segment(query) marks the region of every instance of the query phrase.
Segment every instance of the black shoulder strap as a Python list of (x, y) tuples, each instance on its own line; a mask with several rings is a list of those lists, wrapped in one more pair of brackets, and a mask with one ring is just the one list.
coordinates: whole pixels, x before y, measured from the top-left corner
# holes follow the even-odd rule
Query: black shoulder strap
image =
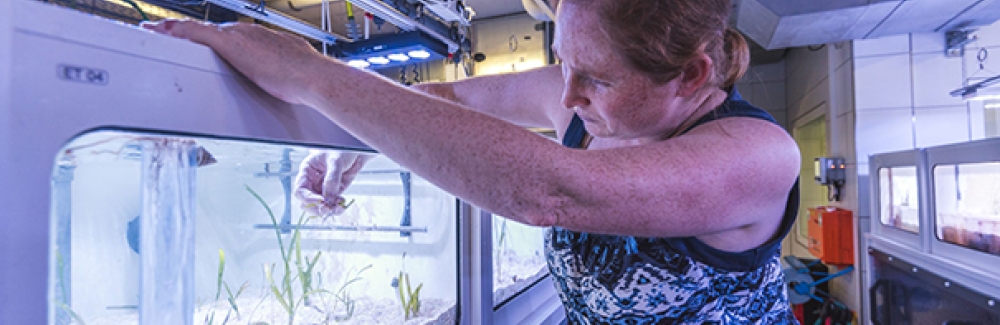
[(755, 106), (744, 100), (734, 85), (730, 91), (726, 100), (717, 108), (701, 117), (693, 124), (683, 131), (681, 134), (685, 133), (703, 124), (716, 120), (729, 117), (748, 117), (762, 119), (777, 124), (777, 121), (766, 111)]
[(580, 148), (581, 144), (587, 133), (582, 120), (578, 115), (574, 114), (573, 118), (571, 122), (564, 135), (562, 143), (564, 146), (572, 148)]

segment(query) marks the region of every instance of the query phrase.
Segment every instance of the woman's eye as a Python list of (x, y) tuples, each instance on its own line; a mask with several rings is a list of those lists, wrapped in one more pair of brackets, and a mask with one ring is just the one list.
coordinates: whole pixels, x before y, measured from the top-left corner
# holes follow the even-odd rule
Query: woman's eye
[(611, 83), (597, 79), (589, 78), (590, 82), (596, 85), (603, 87), (609, 87)]

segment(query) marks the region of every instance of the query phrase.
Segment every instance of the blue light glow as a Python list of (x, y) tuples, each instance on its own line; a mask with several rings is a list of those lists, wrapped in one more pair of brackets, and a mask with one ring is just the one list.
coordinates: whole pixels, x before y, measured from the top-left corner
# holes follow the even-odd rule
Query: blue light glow
[(424, 50), (414, 50), (414, 51), (407, 52), (409, 56), (418, 59), (425, 59), (430, 57), (431, 55), (430, 53)]
[(377, 57), (373, 57), (367, 58), (367, 61), (374, 64), (383, 65), (387, 64), (391, 61), (390, 60), (384, 57), (380, 56), (375, 56)]
[(352, 67), (358, 68), (361, 69), (369, 67), (371, 65), (369, 62), (362, 60), (350, 60), (347, 64)]
[(403, 62), (407, 61), (411, 58), (410, 57), (404, 54), (397, 53), (393, 54), (388, 54), (387, 58), (393, 61)]

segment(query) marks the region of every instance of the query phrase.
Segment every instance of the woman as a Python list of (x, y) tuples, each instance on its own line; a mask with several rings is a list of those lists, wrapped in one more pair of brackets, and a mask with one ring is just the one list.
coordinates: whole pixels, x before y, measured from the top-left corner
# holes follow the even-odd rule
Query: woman
[[(244, 24), (217, 27), (200, 23), (168, 21), (145, 27), (207, 45), (268, 92), (291, 103), (310, 106), (385, 155), (460, 198), (518, 222), (552, 228), (547, 235), (548, 262), (571, 323), (794, 323), (786, 299), (778, 253), (779, 243), (790, 228), (796, 211), (799, 156), (796, 145), (768, 114), (742, 100), (732, 86), (746, 69), (748, 49), (740, 36), (726, 27), (729, 10), (728, 0), (562, 0), (558, 10), (554, 47), (563, 64), (517, 74), (476, 78), (455, 83), (406, 88), (317, 54), (302, 39)], [(555, 128), (565, 147), (561, 147), (518, 126)], [(340, 171), (352, 169), (352, 163), (341, 161)]]

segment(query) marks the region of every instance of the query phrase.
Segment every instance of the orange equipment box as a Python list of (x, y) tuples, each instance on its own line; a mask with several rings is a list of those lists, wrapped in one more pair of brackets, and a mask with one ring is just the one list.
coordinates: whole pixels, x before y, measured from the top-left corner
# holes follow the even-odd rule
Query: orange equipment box
[(808, 244), (808, 250), (823, 262), (827, 264), (844, 265), (852, 265), (854, 257), (853, 223), (853, 216), (852, 211), (835, 207), (822, 206), (809, 209), (808, 232), (809, 237)]

